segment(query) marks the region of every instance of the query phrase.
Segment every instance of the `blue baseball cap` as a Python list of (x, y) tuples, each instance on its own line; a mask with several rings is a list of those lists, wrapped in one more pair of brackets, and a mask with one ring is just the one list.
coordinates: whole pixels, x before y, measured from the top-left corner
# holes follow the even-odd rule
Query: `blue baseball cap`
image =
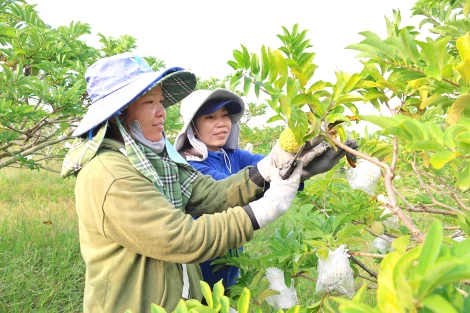
[(225, 106), (229, 114), (237, 114), (241, 112), (242, 108), (239, 103), (233, 100), (221, 99), (210, 99), (202, 105), (200, 109), (196, 112), (195, 118), (200, 117), (198, 116), (210, 114), (215, 112), (221, 108)]

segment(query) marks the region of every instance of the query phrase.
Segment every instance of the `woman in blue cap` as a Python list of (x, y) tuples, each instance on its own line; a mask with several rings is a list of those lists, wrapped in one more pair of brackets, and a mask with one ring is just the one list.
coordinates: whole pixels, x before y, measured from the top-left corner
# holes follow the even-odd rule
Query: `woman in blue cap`
[[(265, 155), (255, 154), (239, 148), (239, 122), (244, 113), (245, 105), (243, 100), (236, 94), (228, 90), (219, 88), (214, 90), (196, 90), (181, 102), (181, 113), (184, 124), (175, 141), (175, 148), (195, 169), (205, 175), (209, 175), (216, 180), (222, 180), (249, 166), (257, 166), (258, 162), (265, 160)], [(301, 159), (306, 167), (302, 170), (303, 179), (307, 179), (314, 175), (331, 169), (345, 154), (344, 150), (334, 151), (325, 144), (321, 144), (305, 152)], [(239, 268), (229, 265), (221, 267), (214, 272), (215, 265), (211, 265), (212, 259), (201, 264), (202, 271), (204, 279), (211, 287), (221, 279), (226, 289), (234, 285), (239, 274)], [(269, 155), (272, 165), (279, 167), (292, 157), (292, 154), (282, 151), (277, 144)], [(355, 141), (350, 141), (346, 144), (352, 147), (357, 147)]]
[[(75, 198), (78, 219), (81, 252), (86, 264), (84, 300), (84, 312), (123, 312), (128, 309), (135, 313), (150, 312), (152, 303), (162, 306), (169, 312), (173, 311), (181, 299), (203, 299), (199, 281), (202, 277), (198, 264), (224, 254), (230, 249), (235, 249), (252, 239), (254, 230), (264, 227), (285, 213), (293, 200), (299, 185), (302, 166), (301, 161), (289, 179), (283, 180), (279, 175), (279, 169), (273, 166), (271, 155), (220, 182), (196, 172), (179, 154), (166, 138), (164, 132), (165, 108), (183, 99), (192, 92), (196, 85), (195, 75), (180, 68), (172, 68), (162, 72), (153, 72), (144, 59), (130, 52), (100, 59), (89, 67), (85, 74), (87, 90), (91, 103), (82, 120), (73, 133), (77, 137), (64, 160), (61, 176), (76, 175)], [(266, 181), (270, 181), (270, 189), (259, 199)], [(201, 216), (195, 221), (191, 216)]]

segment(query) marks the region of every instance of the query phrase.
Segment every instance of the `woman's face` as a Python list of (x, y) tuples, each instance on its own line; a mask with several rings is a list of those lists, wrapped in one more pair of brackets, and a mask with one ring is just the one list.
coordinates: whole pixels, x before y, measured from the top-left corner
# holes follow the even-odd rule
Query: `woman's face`
[(143, 134), (146, 139), (152, 142), (160, 141), (163, 137), (164, 123), (166, 116), (166, 111), (162, 104), (164, 99), (162, 90), (160, 85), (157, 85), (135, 101), (128, 107), (126, 121), (127, 123), (131, 123), (132, 121), (137, 120), (142, 128)]
[(197, 130), (195, 133), (197, 138), (201, 140), (204, 144), (205, 143), (209, 151), (218, 151), (226, 142), (229, 136), (231, 130), (232, 124), (229, 114), (225, 106), (224, 106), (213, 113), (199, 116), (195, 122)]

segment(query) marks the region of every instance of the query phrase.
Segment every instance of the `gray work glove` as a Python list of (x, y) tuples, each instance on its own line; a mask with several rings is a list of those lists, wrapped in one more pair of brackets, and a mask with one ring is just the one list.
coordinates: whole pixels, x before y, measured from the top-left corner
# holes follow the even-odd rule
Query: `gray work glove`
[(287, 212), (296, 194), (299, 187), (301, 173), (303, 165), (302, 161), (298, 161), (295, 169), (289, 178), (284, 181), (279, 174), (279, 169), (274, 166), (270, 166), (270, 176), (271, 180), (269, 189), (265, 192), (263, 197), (253, 202), (249, 203), (254, 216), (260, 228), (263, 228)]
[[(325, 152), (318, 156), (313, 159), (308, 165), (303, 168), (301, 177), (301, 181), (307, 180), (313, 176), (322, 173), (324, 173), (332, 169), (339, 161), (343, 157), (347, 154), (346, 151), (338, 147), (337, 146), (337, 151), (329, 146)], [(344, 144), (355, 150), (359, 149), (356, 141), (352, 139), (348, 139)], [(348, 157), (354, 162), (357, 160), (356, 156), (352, 154), (348, 153)]]

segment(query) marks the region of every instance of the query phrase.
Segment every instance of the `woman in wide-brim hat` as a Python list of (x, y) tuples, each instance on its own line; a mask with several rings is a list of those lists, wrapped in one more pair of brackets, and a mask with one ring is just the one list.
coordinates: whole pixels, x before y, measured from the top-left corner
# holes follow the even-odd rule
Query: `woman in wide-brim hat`
[[(195, 171), (166, 139), (164, 131), (165, 108), (181, 100), (194, 90), (196, 83), (195, 75), (180, 68), (172, 68), (161, 73), (153, 72), (144, 59), (131, 53), (127, 53), (101, 59), (89, 67), (86, 73), (87, 89), (92, 104), (74, 132), (76, 138), (63, 163), (62, 176), (76, 175), (75, 198), (79, 224), (80, 246), (86, 265), (84, 312), (123, 312), (130, 308), (134, 313), (150, 312), (152, 303), (162, 306), (169, 312), (173, 311), (181, 298), (202, 300), (200, 284), (201, 272), (197, 264), (224, 254), (230, 249), (238, 248), (253, 237), (253, 231), (269, 224), (286, 212), (296, 193), (300, 180), (301, 162), (289, 179), (283, 180), (269, 158), (265, 158), (254, 167), (249, 167), (223, 181), (216, 181)], [(267, 180), (271, 180), (271, 189), (261, 198), (256, 200)], [(191, 216), (201, 216), (195, 221)]]

